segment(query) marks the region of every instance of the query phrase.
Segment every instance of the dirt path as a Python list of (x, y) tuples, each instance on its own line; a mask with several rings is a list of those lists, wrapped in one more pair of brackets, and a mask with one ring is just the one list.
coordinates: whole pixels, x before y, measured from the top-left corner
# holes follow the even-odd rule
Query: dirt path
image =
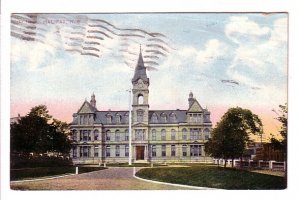
[[(15, 183), (17, 182), (11, 182), (11, 189), (22, 190), (184, 190), (188, 188), (176, 186), (172, 186), (155, 183), (151, 183), (140, 180), (133, 177), (133, 168), (108, 168), (110, 169), (103, 170), (82, 174), (69, 176), (55, 179), (39, 181), (21, 182)], [(135, 170), (138, 171), (138, 169)]]

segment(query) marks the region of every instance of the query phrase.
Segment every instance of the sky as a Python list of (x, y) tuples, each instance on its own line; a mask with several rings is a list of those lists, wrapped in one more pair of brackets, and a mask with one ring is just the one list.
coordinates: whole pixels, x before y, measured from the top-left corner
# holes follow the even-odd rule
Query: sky
[(287, 102), (287, 33), (288, 19), (286, 13), (159, 13), (139, 14), (50, 14), (38, 15), (31, 18), (21, 14), (12, 16), (11, 57), (11, 117), (27, 115), (31, 107), (44, 103), (54, 117), (64, 121), (71, 122), (73, 113), (77, 112), (85, 99), (89, 100), (93, 92), (96, 96), (98, 110), (128, 110), (128, 92), (140, 48), (148, 69), (147, 73), (150, 80), (149, 109), (188, 109), (188, 95), (191, 90), (201, 106), (210, 110), (213, 126), (229, 108), (238, 106), (249, 109), (261, 118), (264, 124), (265, 140), (272, 132), (276, 137), (281, 125), (275, 120), (276, 114), (273, 109), (277, 110), (279, 105)]

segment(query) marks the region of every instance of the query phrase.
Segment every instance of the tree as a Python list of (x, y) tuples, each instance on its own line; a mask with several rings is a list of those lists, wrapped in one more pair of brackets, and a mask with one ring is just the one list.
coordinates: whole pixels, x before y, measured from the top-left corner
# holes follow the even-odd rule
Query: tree
[(287, 130), (288, 122), (287, 118), (288, 112), (288, 107), (286, 102), (284, 105), (279, 105), (279, 110), (277, 111), (273, 110), (273, 112), (275, 112), (277, 116), (275, 119), (276, 119), (281, 123), (281, 127), (279, 132), (282, 137), (282, 139), (278, 139), (274, 137), (271, 138), (271, 143), (274, 148), (275, 149), (282, 150), (284, 153), (284, 158), (286, 161), (287, 155)]
[(48, 113), (47, 107), (44, 105), (38, 105), (40, 106), (33, 107), (29, 113), (24, 117), (23, 117), (16, 123), (11, 124), (11, 152), (26, 153), (43, 153), (50, 152), (65, 153), (63, 154), (69, 153), (70, 147), (71, 147), (70, 142), (67, 136), (67, 128), (66, 123), (53, 118)]
[[(231, 108), (222, 116), (221, 120), (212, 131), (212, 138), (205, 144), (205, 148), (207, 153), (214, 157), (222, 158), (227, 161), (229, 159), (239, 158), (242, 159), (245, 150), (247, 145), (251, 141), (249, 135), (253, 134), (257, 135), (262, 134), (262, 123), (258, 116), (253, 114), (250, 110), (237, 107), (235, 108)], [(226, 162), (225, 163), (226, 168)]]

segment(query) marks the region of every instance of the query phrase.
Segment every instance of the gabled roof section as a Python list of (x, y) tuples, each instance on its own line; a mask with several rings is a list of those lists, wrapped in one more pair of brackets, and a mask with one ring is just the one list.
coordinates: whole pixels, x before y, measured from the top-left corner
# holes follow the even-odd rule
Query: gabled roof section
[(141, 79), (145, 82), (149, 83), (149, 78), (147, 77), (146, 70), (146, 66), (145, 68), (144, 63), (141, 51), (140, 49), (140, 52), (137, 64), (135, 69), (134, 76), (132, 79), (132, 83), (136, 82), (137, 81), (139, 80), (137, 79)]
[(89, 102), (85, 100), (85, 101), (78, 111), (77, 113), (79, 114), (88, 113), (94, 113), (98, 110), (96, 108), (92, 106)]
[(187, 112), (202, 112), (203, 110), (203, 109), (199, 103), (195, 98), (194, 101), (189, 108)]

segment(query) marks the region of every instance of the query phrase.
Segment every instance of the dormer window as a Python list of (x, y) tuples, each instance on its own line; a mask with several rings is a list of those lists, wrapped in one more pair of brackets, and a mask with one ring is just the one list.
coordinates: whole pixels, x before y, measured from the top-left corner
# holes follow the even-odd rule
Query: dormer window
[(176, 122), (176, 114), (175, 113), (171, 113), (170, 116), (170, 122), (174, 122), (172, 123)]
[(158, 118), (156, 114), (157, 113), (154, 113), (151, 118), (151, 121), (154, 123), (158, 123)]
[(121, 116), (122, 115), (118, 114), (116, 116), (116, 123), (121, 123)]
[(125, 119), (125, 123), (129, 123), (129, 117), (127, 112), (124, 117), (125, 117), (124, 121)]
[(112, 122), (112, 117), (109, 113), (106, 117), (106, 120), (107, 124), (111, 124)]
[(162, 113), (161, 118), (163, 123), (166, 123), (167, 121), (167, 115), (164, 113)]

